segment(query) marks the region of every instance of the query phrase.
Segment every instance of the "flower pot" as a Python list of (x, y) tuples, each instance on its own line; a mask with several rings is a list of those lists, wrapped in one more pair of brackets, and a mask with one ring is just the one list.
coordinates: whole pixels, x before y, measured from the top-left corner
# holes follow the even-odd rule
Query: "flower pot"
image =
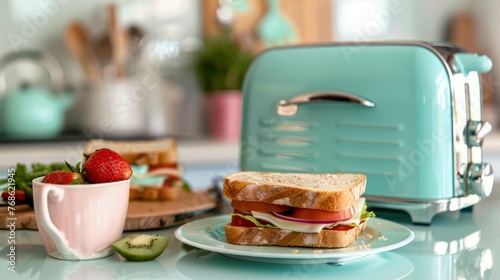
[(240, 91), (220, 91), (222, 92), (212, 93), (207, 97), (207, 123), (210, 136), (217, 140), (228, 141), (233, 141), (238, 140), (240, 136), (241, 122), (242, 98)]

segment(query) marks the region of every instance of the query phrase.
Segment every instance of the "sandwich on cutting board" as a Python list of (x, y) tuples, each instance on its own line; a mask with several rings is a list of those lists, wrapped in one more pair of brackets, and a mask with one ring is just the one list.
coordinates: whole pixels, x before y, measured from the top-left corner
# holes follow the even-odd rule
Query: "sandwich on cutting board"
[(365, 199), (360, 197), (365, 192), (366, 176), (361, 174), (311, 174), (297, 173), (255, 172), (247, 171), (232, 173), (225, 177), (223, 189), (224, 196), (231, 200), (231, 206), (235, 209), (231, 214), (231, 222), (225, 225), (226, 240), (230, 243), (240, 245), (264, 245), (333, 248), (346, 247), (355, 242), (356, 238), (365, 227), (367, 219), (374, 216), (373, 212), (366, 212)]
[(108, 148), (114, 150), (126, 159), (131, 165), (133, 172), (131, 180), (130, 195), (130, 200), (145, 200), (150, 201), (169, 200), (173, 200), (178, 197), (183, 185), (182, 174), (178, 161), (176, 142), (174, 138), (162, 138), (154, 140), (128, 141), (115, 141), (98, 139), (89, 141), (85, 150), (86, 154), (97, 149), (104, 148)]

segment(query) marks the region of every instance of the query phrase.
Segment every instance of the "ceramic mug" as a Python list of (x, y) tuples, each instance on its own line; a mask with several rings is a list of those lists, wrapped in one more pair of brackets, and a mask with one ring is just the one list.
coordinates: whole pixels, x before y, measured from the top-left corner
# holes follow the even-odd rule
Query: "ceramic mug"
[(113, 254), (113, 250), (110, 245), (121, 238), (128, 208), (130, 180), (99, 184), (62, 185), (42, 183), (43, 177), (33, 179), (33, 195), (36, 220), (39, 231), (48, 254), (53, 258), (68, 260), (81, 260), (101, 258)]

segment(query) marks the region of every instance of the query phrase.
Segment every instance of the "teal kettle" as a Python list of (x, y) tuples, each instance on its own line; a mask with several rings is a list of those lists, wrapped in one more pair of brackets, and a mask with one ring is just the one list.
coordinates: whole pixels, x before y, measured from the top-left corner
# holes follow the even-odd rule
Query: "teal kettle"
[[(26, 50), (10, 53), (0, 59), (0, 132), (3, 137), (13, 139), (45, 139), (57, 137), (61, 134), (64, 128), (66, 112), (71, 107), (74, 102), (74, 94), (71, 92), (63, 92), (63, 71), (57, 60), (49, 54), (37, 51)], [(22, 60), (32, 62), (44, 67), (48, 72), (50, 76), (52, 88), (49, 89), (25, 84), (19, 88), (15, 89), (7, 89), (5, 74), (5, 69), (7, 65)]]

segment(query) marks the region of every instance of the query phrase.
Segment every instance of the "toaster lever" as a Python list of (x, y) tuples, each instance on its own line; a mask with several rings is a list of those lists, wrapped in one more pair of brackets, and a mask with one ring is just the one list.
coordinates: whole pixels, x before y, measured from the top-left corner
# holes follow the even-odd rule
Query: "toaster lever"
[(470, 72), (475, 71), (479, 73), (485, 73), (490, 71), (492, 67), (492, 61), (488, 56), (479, 54), (471, 53), (455, 53), (453, 56), (452, 65), (455, 71), (460, 73), (467, 74)]
[(375, 107), (375, 103), (355, 95), (343, 92), (335, 91), (321, 91), (319, 92), (312, 92), (296, 96), (287, 101), (288, 100), (282, 100), (279, 102), (277, 110), (279, 115), (286, 116), (291, 116), (296, 114), (298, 105), (306, 103), (321, 102), (331, 102), (352, 103), (368, 107)]
[(478, 195), (481, 198), (486, 198), (491, 194), (493, 185), (494, 177), (494, 173), (491, 164), (487, 163), (483, 163), (479, 164), (471, 164), (468, 169), (468, 185), (469, 193)]
[(490, 123), (489, 122), (475, 121), (469, 121), (468, 125), (467, 126), (467, 142), (468, 146), (481, 146), (482, 143), (484, 139), (484, 137), (492, 131), (492, 127)]

